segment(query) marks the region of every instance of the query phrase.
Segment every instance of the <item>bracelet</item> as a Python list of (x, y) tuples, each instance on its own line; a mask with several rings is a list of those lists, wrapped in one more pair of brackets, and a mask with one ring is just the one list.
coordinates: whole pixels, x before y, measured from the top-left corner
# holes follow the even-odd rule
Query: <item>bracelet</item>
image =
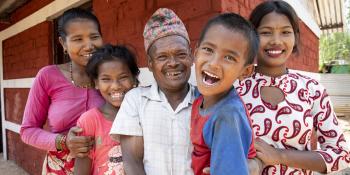
[(60, 140), (59, 144), (62, 151), (64, 151), (68, 150), (66, 144), (66, 140), (67, 136), (65, 135), (63, 135)]
[(63, 151), (68, 150), (66, 144), (66, 140), (67, 136), (65, 135), (61, 135), (57, 136), (57, 137), (55, 141), (56, 147), (58, 151)]
[(57, 135), (56, 139), (55, 140), (56, 149), (59, 151), (62, 150), (61, 145), (59, 143), (62, 136), (63, 135)]

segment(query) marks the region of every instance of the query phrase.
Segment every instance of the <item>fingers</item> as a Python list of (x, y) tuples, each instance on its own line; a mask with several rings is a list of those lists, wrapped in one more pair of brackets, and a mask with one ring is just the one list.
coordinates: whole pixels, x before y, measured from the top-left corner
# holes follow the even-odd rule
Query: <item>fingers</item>
[(71, 135), (68, 137), (67, 135), (67, 140), (66, 144), (71, 153), (74, 157), (84, 158), (84, 157), (88, 156), (89, 152), (91, 149), (94, 143), (94, 139), (92, 137), (88, 136), (81, 136)]
[(89, 152), (85, 152), (87, 153), (78, 153), (74, 156), (77, 158), (84, 158), (88, 156), (89, 154)]
[(75, 135), (76, 137), (77, 134), (82, 132), (84, 130), (82, 128), (75, 126), (70, 129), (68, 134)]
[(256, 140), (254, 146), (257, 151), (258, 153), (258, 151), (262, 151), (263, 149), (261, 145), (258, 140)]
[(258, 159), (259, 158), (261, 161), (263, 157), (263, 153), (262, 152), (258, 152), (257, 150), (256, 154)]
[(206, 174), (210, 174), (210, 167), (206, 167), (203, 169), (203, 173)]
[(67, 137), (67, 144), (76, 144), (89, 145), (93, 144), (93, 138), (90, 136), (69, 136), (71, 137)]

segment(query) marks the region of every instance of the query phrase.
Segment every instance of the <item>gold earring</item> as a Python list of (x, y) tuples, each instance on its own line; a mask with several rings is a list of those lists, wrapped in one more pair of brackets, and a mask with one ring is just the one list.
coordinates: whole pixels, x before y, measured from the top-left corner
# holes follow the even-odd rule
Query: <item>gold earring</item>
[(136, 88), (138, 86), (135, 84), (134, 83), (133, 88)]

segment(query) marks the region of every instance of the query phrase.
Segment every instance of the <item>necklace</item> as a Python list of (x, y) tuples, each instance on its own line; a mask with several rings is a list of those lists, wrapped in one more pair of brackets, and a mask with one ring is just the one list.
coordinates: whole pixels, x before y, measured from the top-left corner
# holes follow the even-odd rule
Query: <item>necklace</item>
[(70, 79), (72, 84), (77, 87), (82, 88), (92, 88), (92, 85), (90, 81), (90, 83), (82, 84), (84, 85), (76, 84), (73, 78), (72, 61), (71, 63), (70, 61), (70, 70), (69, 68), (70, 72)]

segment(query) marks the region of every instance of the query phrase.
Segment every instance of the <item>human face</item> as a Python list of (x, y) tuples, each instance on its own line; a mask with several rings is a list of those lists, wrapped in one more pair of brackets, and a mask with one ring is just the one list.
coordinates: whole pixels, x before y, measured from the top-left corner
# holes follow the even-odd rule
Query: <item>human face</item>
[(66, 50), (71, 60), (76, 64), (82, 66), (86, 66), (92, 54), (95, 50), (103, 45), (103, 42), (97, 26), (93, 21), (86, 19), (77, 19), (69, 22), (66, 26), (65, 30), (67, 35), (64, 39), (60, 37), (60, 42), (65, 50)]
[(96, 87), (100, 92), (102, 96), (106, 101), (107, 102), (113, 106), (118, 108), (121, 104), (125, 94), (131, 89), (132, 89), (135, 84), (135, 80), (130, 70), (126, 64), (120, 61), (114, 60), (115, 61), (110, 61), (102, 63), (99, 67), (98, 70), (98, 76), (95, 82)]
[(260, 65), (273, 68), (284, 67), (288, 58), (291, 54), (293, 50), (295, 43), (295, 37), (293, 29), (291, 24), (287, 16), (273, 12), (268, 14), (263, 17), (257, 30), (259, 34), (260, 38), (260, 46), (258, 54), (258, 65)]
[(204, 97), (218, 97), (217, 101), (230, 90), (234, 81), (251, 73), (253, 67), (251, 64), (247, 65), (246, 64), (248, 52), (248, 40), (239, 32), (228, 29), (222, 25), (217, 24), (210, 27), (195, 52), (195, 69), (198, 89)]
[(149, 69), (152, 73), (159, 87), (164, 91), (177, 91), (182, 90), (186, 87), (191, 71), (191, 67), (193, 63), (193, 60), (190, 54), (189, 43), (182, 37), (177, 35), (173, 35), (157, 39), (152, 45), (149, 51), (149, 55), (148, 64)]

